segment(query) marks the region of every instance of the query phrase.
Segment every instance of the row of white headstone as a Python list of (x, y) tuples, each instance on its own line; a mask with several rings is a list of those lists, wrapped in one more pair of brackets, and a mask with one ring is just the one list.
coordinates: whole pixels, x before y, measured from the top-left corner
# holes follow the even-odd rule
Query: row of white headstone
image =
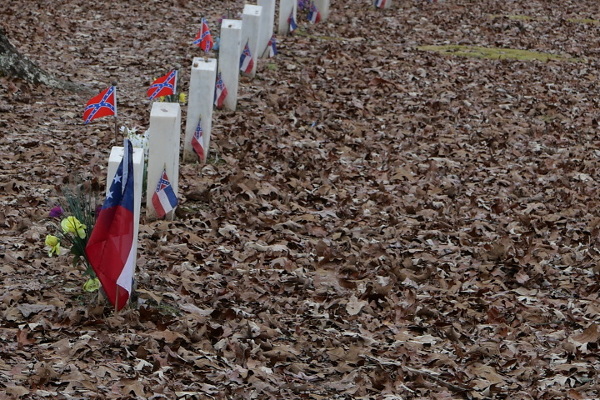
[[(206, 158), (210, 145), (210, 140), (217, 68), (227, 86), (228, 94), (222, 106), (226, 109), (236, 111), (240, 71), (239, 64), (241, 52), (247, 42), (254, 60), (254, 66), (247, 76), (255, 77), (258, 57), (264, 57), (268, 51), (267, 46), (274, 32), (275, 0), (257, 0), (257, 5), (245, 4), (241, 20), (222, 19), (219, 46), (219, 59), (204, 57), (194, 57), (192, 64), (189, 91), (183, 155), (183, 161), (197, 160), (197, 156), (191, 145), (193, 135), (200, 120), (203, 133), (203, 142)], [(151, 220), (158, 216), (151, 200), (157, 184), (164, 169), (177, 196), (178, 192), (180, 138), (181, 134), (181, 110), (180, 103), (154, 102), (151, 109), (148, 137), (148, 162), (146, 166), (146, 217)], [(134, 170), (134, 244), (137, 254), (137, 247), (143, 188), (145, 161), (144, 149), (134, 148), (133, 158)], [(278, 35), (288, 35), (290, 28), (289, 22), (290, 14), (296, 21), (298, 0), (279, 0)], [(107, 192), (123, 156), (123, 147), (115, 146), (111, 151), (108, 164), (107, 181)], [(330, 0), (313, 0), (321, 15), (321, 21), (327, 20)], [(166, 219), (173, 219), (174, 210), (167, 214)]]

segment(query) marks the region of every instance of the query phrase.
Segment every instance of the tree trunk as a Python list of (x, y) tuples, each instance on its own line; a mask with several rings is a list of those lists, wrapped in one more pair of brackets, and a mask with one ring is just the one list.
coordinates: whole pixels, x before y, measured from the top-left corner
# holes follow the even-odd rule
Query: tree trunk
[(5, 30), (0, 27), (0, 76), (13, 76), (35, 84), (42, 84), (54, 88), (70, 91), (89, 91), (90, 89), (80, 85), (71, 82), (59, 80), (39, 67), (34, 63), (19, 53), (15, 47), (8, 41)]

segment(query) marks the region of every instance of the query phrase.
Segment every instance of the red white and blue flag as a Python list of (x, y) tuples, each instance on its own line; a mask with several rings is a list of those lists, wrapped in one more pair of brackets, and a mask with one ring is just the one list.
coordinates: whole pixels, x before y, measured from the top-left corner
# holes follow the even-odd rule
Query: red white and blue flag
[(201, 120), (199, 120), (191, 142), (193, 148), (196, 153), (201, 161), (205, 161), (205, 154), (203, 142), (203, 131), (201, 125)]
[(196, 36), (193, 44), (199, 46), (206, 54), (212, 49), (214, 45), (214, 41), (208, 26), (208, 24), (205, 18), (202, 18), (201, 27)]
[(171, 211), (177, 206), (178, 202), (177, 198), (175, 194), (172, 186), (168, 178), (165, 170), (164, 169), (157, 185), (155, 192), (152, 198), (152, 203), (156, 211), (156, 213), (159, 218), (163, 218), (167, 213)]
[(177, 70), (173, 70), (165, 75), (155, 80), (147, 91), (147, 95), (151, 101), (152, 100), (158, 97), (172, 95), (176, 93), (177, 85)]
[(83, 115), (84, 123), (86, 124), (97, 118), (113, 115), (117, 115), (116, 86), (111, 86), (89, 100), (86, 105)]
[(251, 73), (254, 65), (254, 61), (253, 59), (250, 51), (248, 42), (247, 42), (242, 52), (240, 59), (240, 70), (245, 73)]
[(277, 56), (276, 40), (275, 36), (273, 35), (269, 40), (267, 47), (269, 57), (274, 57), (276, 54)]
[(312, 24), (317, 23), (321, 21), (321, 15), (319, 11), (314, 2), (312, 2), (310, 6), (309, 12), (308, 15), (308, 19)]
[(221, 108), (227, 95), (227, 89), (223, 80), (222, 79), (221, 72), (219, 72), (217, 76), (217, 79), (215, 87), (214, 103), (217, 108)]
[(385, 8), (386, 2), (386, 0), (375, 0), (375, 6), (378, 8)]
[(289, 33), (290, 33), (294, 32), (297, 28), (297, 24), (295, 19), (293, 11), (290, 14), (289, 18), (288, 16), (289, 29)]
[(134, 236), (134, 191), (133, 154), (131, 142), (125, 138), (123, 158), (118, 167), (85, 249), (85, 253), (109, 300), (117, 310), (122, 309), (126, 304), (130, 296), (135, 268), (135, 256), (136, 247), (133, 242)]

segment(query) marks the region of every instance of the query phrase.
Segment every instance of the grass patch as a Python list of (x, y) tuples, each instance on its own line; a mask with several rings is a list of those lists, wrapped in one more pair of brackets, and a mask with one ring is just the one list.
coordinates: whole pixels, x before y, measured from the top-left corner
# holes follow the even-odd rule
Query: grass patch
[(566, 20), (569, 22), (583, 24), (598, 25), (600, 24), (600, 20), (590, 19), (585, 18), (581, 19), (577, 18), (571, 18)]
[(561, 61), (578, 62), (583, 60), (565, 56), (542, 52), (505, 48), (492, 48), (475, 46), (459, 45), (430, 45), (428, 46), (420, 46), (416, 48), (423, 51), (431, 51), (446, 55), (481, 58), (484, 59), (508, 59), (526, 61), (547, 61), (552, 60)]
[(542, 21), (547, 20), (547, 18), (541, 17), (535, 17), (524, 15), (508, 15), (494, 14), (490, 14), (489, 17), (490, 19), (503, 18), (508, 18), (509, 20), (524, 21)]

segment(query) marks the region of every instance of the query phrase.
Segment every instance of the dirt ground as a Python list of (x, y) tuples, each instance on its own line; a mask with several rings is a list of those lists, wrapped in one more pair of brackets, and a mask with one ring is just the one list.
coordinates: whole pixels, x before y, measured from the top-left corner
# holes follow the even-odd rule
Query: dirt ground
[[(4, 76), (0, 81), (0, 398), (18, 399), (600, 399), (598, 243), (600, 170), (599, 107), (600, 3), (594, 0), (445, 1), (438, 2), (395, 0), (390, 9), (380, 10), (367, 1), (333, 0), (328, 21), (310, 25), (301, 9), (297, 33), (277, 36), (279, 55), (259, 60), (256, 78), (241, 77), (237, 111), (214, 111), (210, 155), (207, 163), (182, 163), (179, 180), (179, 206), (174, 221), (141, 221), (136, 279), (137, 291), (131, 304), (117, 315), (99, 295), (83, 291), (83, 267), (71, 265), (71, 256), (49, 257), (44, 245), (50, 209), (58, 203), (62, 187), (82, 182), (100, 197), (106, 183), (107, 155), (123, 138), (115, 139), (113, 118), (102, 118), (84, 126), (81, 116), (90, 94), (62, 92)], [(187, 91), (192, 58), (202, 54), (191, 44), (204, 16), (216, 37), (222, 16), (239, 17), (243, 2), (27, 0), (2, 5), (0, 23), (17, 49), (57, 77), (87, 86), (93, 94), (118, 81), (119, 125), (148, 129), (151, 102), (144, 96), (152, 80), (180, 65), (183, 91)], [(478, 58), (420, 49), (431, 44), (529, 50), (564, 57), (557, 60)]]

